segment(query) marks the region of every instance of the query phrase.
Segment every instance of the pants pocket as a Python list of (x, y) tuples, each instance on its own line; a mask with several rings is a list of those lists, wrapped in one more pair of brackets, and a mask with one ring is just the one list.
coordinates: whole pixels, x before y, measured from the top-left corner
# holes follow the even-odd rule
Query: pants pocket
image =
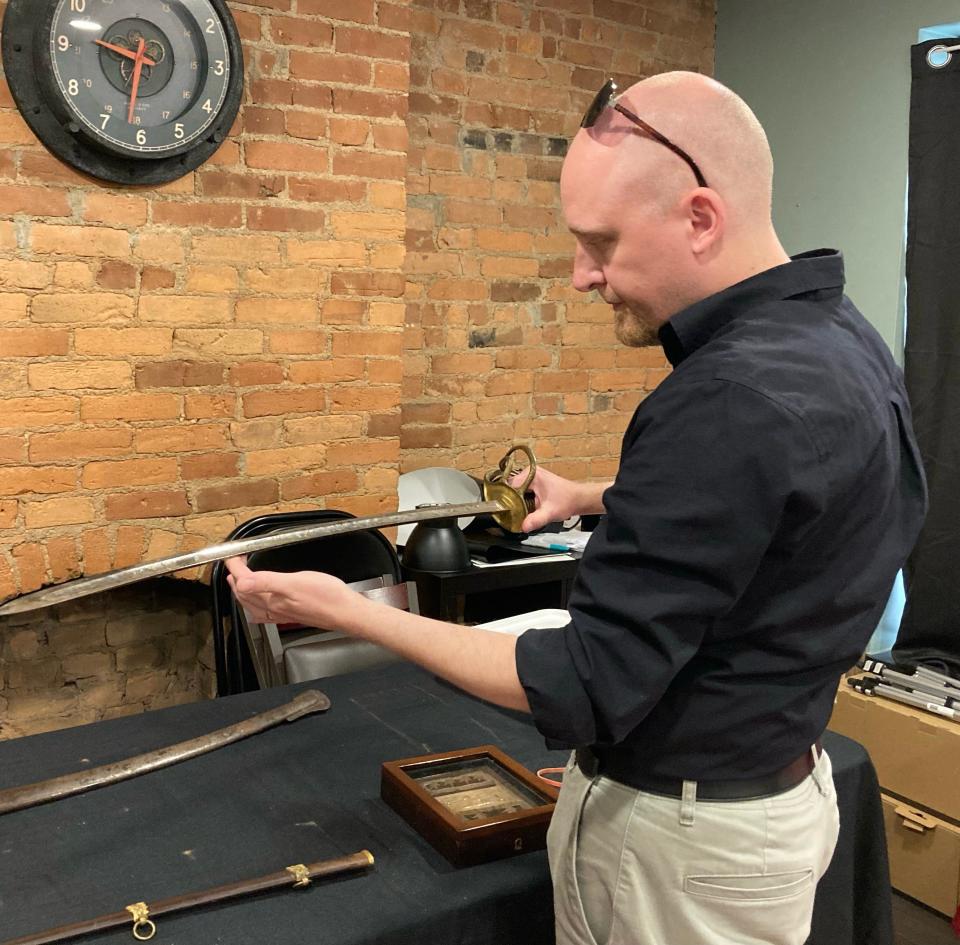
[(597, 945), (586, 921), (576, 874), (576, 863), (582, 811), (592, 785), (575, 766), (565, 773), (559, 799), (547, 835), (547, 845), (554, 892), (556, 945)]
[(773, 873), (730, 875), (690, 875), (685, 877), (684, 886), (686, 892), (694, 896), (731, 901), (736, 900), (758, 901), (789, 899), (809, 892), (816, 882), (813, 869), (805, 869), (796, 871)]

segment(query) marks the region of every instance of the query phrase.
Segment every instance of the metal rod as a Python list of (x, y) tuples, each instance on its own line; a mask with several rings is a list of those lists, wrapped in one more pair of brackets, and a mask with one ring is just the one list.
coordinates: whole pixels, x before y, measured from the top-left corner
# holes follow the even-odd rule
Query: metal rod
[(287, 546), (327, 536), (388, 527), (435, 519), (504, 512), (505, 507), (500, 501), (485, 501), (458, 505), (441, 505), (294, 528), (262, 536), (236, 540), (206, 547), (198, 550), (70, 581), (21, 596), (0, 606), (0, 617), (33, 611), (138, 582), (142, 580), (257, 551)]
[[(934, 68), (942, 68), (948, 64), (952, 58), (952, 53), (960, 51), (960, 45), (947, 46), (939, 44), (932, 47), (927, 51), (926, 58), (928, 65)], [(946, 54), (946, 58), (941, 62), (934, 61), (934, 54), (938, 53)]]

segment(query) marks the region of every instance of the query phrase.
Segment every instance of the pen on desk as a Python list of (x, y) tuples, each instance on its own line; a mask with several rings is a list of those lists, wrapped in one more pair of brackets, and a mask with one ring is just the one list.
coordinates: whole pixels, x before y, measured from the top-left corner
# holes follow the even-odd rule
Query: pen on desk
[(556, 543), (552, 543), (548, 545), (548, 550), (553, 551), (563, 551), (568, 552), (571, 550), (571, 546), (563, 544)]

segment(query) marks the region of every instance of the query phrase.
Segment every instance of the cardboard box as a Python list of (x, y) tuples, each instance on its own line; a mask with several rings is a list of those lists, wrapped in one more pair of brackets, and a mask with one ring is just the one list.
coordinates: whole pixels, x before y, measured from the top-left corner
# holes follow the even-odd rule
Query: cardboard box
[(954, 916), (960, 901), (960, 828), (928, 813), (919, 810), (895, 798), (883, 795), (882, 800), (892, 885), (898, 890), (920, 901), (950, 918)]
[(876, 696), (865, 696), (850, 689), (842, 681), (828, 728), (862, 743), (867, 750), (876, 768), (880, 784), (884, 791), (902, 798), (943, 818), (960, 823), (960, 722)]

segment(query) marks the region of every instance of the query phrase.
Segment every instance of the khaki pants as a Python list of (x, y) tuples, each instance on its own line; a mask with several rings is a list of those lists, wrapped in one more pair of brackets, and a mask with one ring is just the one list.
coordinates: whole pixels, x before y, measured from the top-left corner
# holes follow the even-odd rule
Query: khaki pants
[(824, 752), (812, 774), (793, 789), (768, 798), (728, 802), (691, 800), (689, 782), (684, 800), (645, 793), (602, 776), (587, 780), (571, 759), (547, 839), (554, 890), (557, 945), (803, 945), (809, 934), (816, 884), (829, 865), (837, 839), (839, 819), (829, 757)]

